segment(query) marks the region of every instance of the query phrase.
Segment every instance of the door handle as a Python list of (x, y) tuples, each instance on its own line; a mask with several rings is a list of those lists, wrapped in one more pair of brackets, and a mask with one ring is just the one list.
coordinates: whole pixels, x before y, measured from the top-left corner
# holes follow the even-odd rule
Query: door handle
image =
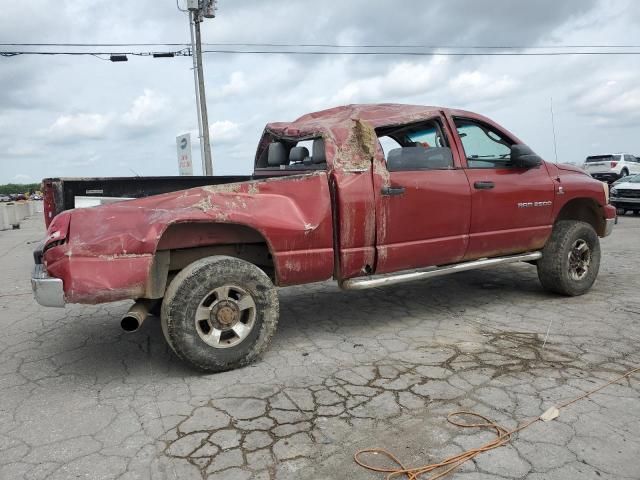
[(493, 181), (476, 181), (474, 184), (474, 188), (480, 190), (487, 190), (492, 189), (496, 186), (495, 185)]
[(389, 196), (396, 196), (403, 195), (405, 192), (405, 187), (397, 186), (393, 186), (395, 187), (384, 187), (382, 190), (382, 195)]

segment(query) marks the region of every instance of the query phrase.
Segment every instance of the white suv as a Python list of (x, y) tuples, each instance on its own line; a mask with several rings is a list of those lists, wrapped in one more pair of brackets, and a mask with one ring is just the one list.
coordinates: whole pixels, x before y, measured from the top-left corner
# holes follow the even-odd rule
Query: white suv
[(596, 179), (611, 182), (630, 175), (640, 174), (640, 160), (633, 155), (620, 153), (616, 154), (589, 156), (584, 163), (583, 168)]

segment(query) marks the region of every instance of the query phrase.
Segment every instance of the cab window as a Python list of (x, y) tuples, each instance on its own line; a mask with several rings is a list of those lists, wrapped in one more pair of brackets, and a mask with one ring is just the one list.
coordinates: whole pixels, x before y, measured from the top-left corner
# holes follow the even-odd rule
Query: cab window
[(388, 171), (407, 171), (453, 169), (454, 167), (453, 155), (449, 147), (449, 143), (438, 121), (434, 120), (418, 124), (388, 127), (384, 127), (377, 130), (378, 139), (385, 156)]
[(512, 166), (510, 155), (512, 142), (496, 130), (488, 125), (470, 120), (462, 119), (456, 119), (455, 124), (462, 143), (467, 161), (468, 168), (478, 169), (481, 168), (507, 168)]
[(326, 170), (327, 164), (323, 138), (307, 138), (298, 140), (286, 139), (272, 138), (260, 154), (256, 163), (256, 170)]

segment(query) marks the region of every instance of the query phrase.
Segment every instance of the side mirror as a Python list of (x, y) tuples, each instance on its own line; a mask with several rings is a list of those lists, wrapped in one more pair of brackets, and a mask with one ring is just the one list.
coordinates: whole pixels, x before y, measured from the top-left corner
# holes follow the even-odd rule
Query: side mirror
[(387, 165), (388, 172), (401, 171), (412, 171), (444, 169), (450, 169), (454, 167), (453, 156), (451, 150), (446, 147), (435, 147), (427, 148), (420, 146), (414, 146), (394, 149), (388, 152)]
[(521, 144), (514, 144), (511, 148), (511, 161), (513, 166), (521, 168), (534, 168), (540, 166), (542, 163), (542, 158), (533, 152), (527, 145)]

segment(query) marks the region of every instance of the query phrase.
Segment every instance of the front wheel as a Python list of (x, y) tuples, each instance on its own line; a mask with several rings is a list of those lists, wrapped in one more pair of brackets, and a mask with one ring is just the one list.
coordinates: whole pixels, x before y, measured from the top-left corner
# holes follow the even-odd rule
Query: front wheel
[(538, 276), (544, 288), (555, 293), (571, 296), (577, 296), (585, 293), (593, 286), (598, 274), (601, 256), (599, 239), (594, 229), (590, 224), (579, 221), (559, 221), (555, 225), (551, 236), (542, 252), (543, 256), (538, 262)]
[(267, 275), (255, 265), (233, 257), (215, 256), (199, 260), (189, 265), (179, 272), (169, 285), (162, 303), (161, 318), (163, 332), (168, 343), (177, 356), (198, 369), (213, 372), (225, 371), (247, 365), (259, 356), (267, 347), (276, 329), (279, 313), (279, 305), (276, 289)]

